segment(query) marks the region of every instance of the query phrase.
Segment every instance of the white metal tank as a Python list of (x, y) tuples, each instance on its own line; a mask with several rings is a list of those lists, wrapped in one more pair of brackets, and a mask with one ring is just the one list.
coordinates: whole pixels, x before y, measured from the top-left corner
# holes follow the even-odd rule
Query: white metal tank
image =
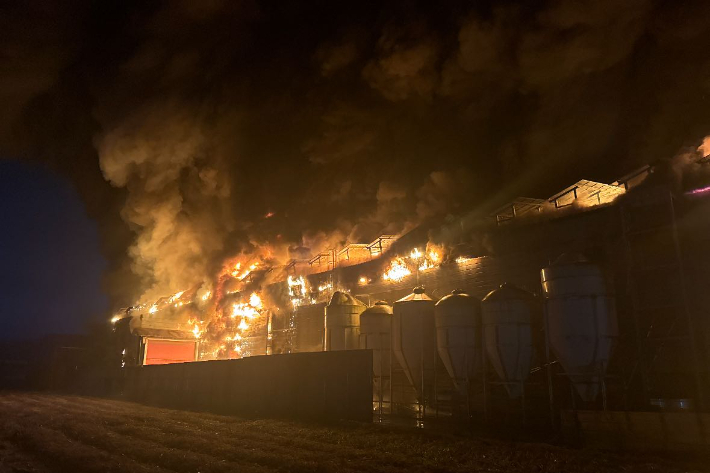
[(393, 351), (398, 362), (404, 371), (407, 377), (416, 390), (420, 402), (425, 404), (432, 400), (435, 364), (437, 360), (436, 341), (436, 332), (434, 316), (434, 301), (424, 293), (424, 287), (417, 287), (411, 294), (395, 302), (393, 306), (393, 316), (392, 337)]
[(360, 323), (360, 314), (366, 309), (366, 305), (346, 292), (336, 291), (333, 295), (325, 310), (325, 350), (329, 351), (350, 350), (359, 348)]
[(541, 279), (546, 308), (546, 329), (549, 344), (583, 401), (592, 401), (596, 399), (618, 335), (618, 329), (615, 306), (615, 299), (608, 289), (604, 275), (600, 267), (587, 261), (583, 256), (565, 254), (548, 267), (541, 270)]
[(455, 290), (437, 302), (435, 309), (435, 316), (438, 352), (455, 386), (461, 394), (466, 394), (471, 383), (480, 371), (481, 347), (481, 323), (479, 309), (480, 301), (461, 290)]
[(391, 334), (393, 314), (393, 309), (384, 301), (378, 301), (373, 306), (366, 309), (360, 316), (360, 349), (373, 349), (373, 399), (376, 403), (388, 401), (391, 363)]
[(487, 358), (505, 387), (511, 398), (521, 397), (524, 382), (529, 375), (533, 358), (532, 313), (531, 307), (534, 299), (533, 295), (522, 289), (506, 283), (502, 285), (485, 296), (481, 303), (483, 334)]

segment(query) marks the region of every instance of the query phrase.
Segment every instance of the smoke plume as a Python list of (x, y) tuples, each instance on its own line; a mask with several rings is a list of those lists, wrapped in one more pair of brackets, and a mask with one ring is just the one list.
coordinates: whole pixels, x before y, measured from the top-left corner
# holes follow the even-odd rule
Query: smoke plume
[(308, 2), (124, 2), (98, 7), (88, 2), (29, 1), (4, 4), (0, 17), (2, 67), (0, 148), (4, 156), (41, 160), (72, 178), (101, 230), (110, 267), (105, 283), (116, 307), (180, 291), (213, 277), (227, 260), (242, 253), (276, 261), (309, 255), (350, 242), (367, 242), (381, 233), (401, 233), (427, 219), (460, 213), (523, 194), (548, 195), (580, 177), (610, 181), (640, 164), (667, 157), (709, 134), (710, 34), (708, 2), (604, 1), (486, 2), (443, 1), (432, 4), (396, 0), (377, 4), (316, 1)]

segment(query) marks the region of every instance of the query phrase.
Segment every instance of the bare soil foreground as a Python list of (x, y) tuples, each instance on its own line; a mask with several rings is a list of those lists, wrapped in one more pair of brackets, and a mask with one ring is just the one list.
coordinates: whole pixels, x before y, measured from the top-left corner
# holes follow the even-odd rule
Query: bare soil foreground
[(624, 454), (565, 448), (542, 444), (510, 442), (467, 436), (451, 436), (427, 431), (357, 424), (327, 426), (272, 420), (255, 420), (154, 408), (120, 401), (70, 396), (13, 393), (0, 395), (0, 472), (165, 472), (363, 472), (430, 472), (647, 472), (707, 471), (708, 464), (699, 459), (658, 457), (648, 455)]

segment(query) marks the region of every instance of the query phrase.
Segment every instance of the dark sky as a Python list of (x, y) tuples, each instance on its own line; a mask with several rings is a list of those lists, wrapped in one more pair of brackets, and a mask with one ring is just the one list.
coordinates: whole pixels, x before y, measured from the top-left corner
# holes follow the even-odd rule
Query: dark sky
[(52, 333), (76, 333), (84, 331), (89, 320), (104, 321), (108, 304), (107, 298), (101, 290), (100, 283), (106, 263), (100, 252), (96, 223), (87, 217), (83, 204), (70, 181), (36, 165), (3, 159), (0, 163), (0, 286), (0, 314), (1, 324), (0, 339), (24, 339)]
[[(482, 0), (287, 1), (277, 0), (115, 0), (5, 0), (0, 7), (0, 155), (42, 164), (70, 181), (97, 231), (106, 266), (100, 280), (112, 310), (147, 301), (214, 279), (226, 260), (240, 254), (258, 255), (277, 265), (298, 254), (369, 241), (380, 233), (399, 233), (427, 219), (462, 214), (520, 196), (547, 197), (581, 178), (611, 181), (640, 165), (672, 157), (681, 147), (696, 146), (710, 131), (710, 2), (703, 0), (669, 1), (653, 0)], [(94, 268), (94, 250), (74, 259), (74, 267)], [(67, 308), (76, 302), (62, 289), (55, 289), (57, 303)], [(33, 200), (23, 200), (12, 210), (29, 219)], [(47, 270), (38, 259), (22, 269), (30, 276)], [(45, 242), (29, 238), (23, 244), (43, 254)], [(57, 238), (71, 249), (81, 248), (73, 238)], [(63, 199), (38, 193), (57, 205)], [(57, 258), (70, 250), (51, 252)], [(62, 215), (70, 206), (49, 215)]]

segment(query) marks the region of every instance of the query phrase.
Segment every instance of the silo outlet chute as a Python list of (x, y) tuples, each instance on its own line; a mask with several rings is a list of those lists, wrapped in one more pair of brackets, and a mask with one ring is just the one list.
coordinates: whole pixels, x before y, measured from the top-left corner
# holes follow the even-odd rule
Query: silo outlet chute
[(533, 357), (532, 306), (535, 297), (527, 291), (506, 283), (502, 285), (485, 296), (481, 303), (483, 335), (487, 357), (511, 398), (516, 398), (521, 396), (524, 383), (530, 372)]
[(548, 343), (583, 401), (592, 401), (596, 399), (618, 335), (618, 328), (615, 307), (615, 299), (608, 289), (603, 272), (599, 266), (591, 263), (580, 255), (563, 255), (552, 264), (541, 270), (541, 279), (546, 308), (546, 326)]
[(391, 337), (393, 310), (385, 301), (379, 301), (360, 314), (360, 341), (359, 348), (373, 350), (373, 400), (381, 407), (381, 402), (389, 402), (389, 388), (391, 368)]
[(435, 305), (435, 317), (437, 336), (437, 348), (444, 365), (454, 384), (461, 394), (466, 394), (471, 383), (480, 371), (481, 347), (481, 325), (479, 309), (480, 301), (460, 290), (456, 290), (443, 298)]
[(433, 399), (434, 372), (437, 359), (435, 318), (434, 314), (435, 304), (433, 300), (425, 294), (423, 287), (417, 287), (411, 294), (395, 302), (393, 306), (393, 312), (392, 343), (395, 356), (410, 382), (416, 390), (420, 402), (425, 404)]
[(348, 293), (339, 291), (335, 291), (325, 310), (325, 351), (332, 351), (358, 349), (359, 345), (360, 325), (360, 315), (366, 309), (366, 305)]

